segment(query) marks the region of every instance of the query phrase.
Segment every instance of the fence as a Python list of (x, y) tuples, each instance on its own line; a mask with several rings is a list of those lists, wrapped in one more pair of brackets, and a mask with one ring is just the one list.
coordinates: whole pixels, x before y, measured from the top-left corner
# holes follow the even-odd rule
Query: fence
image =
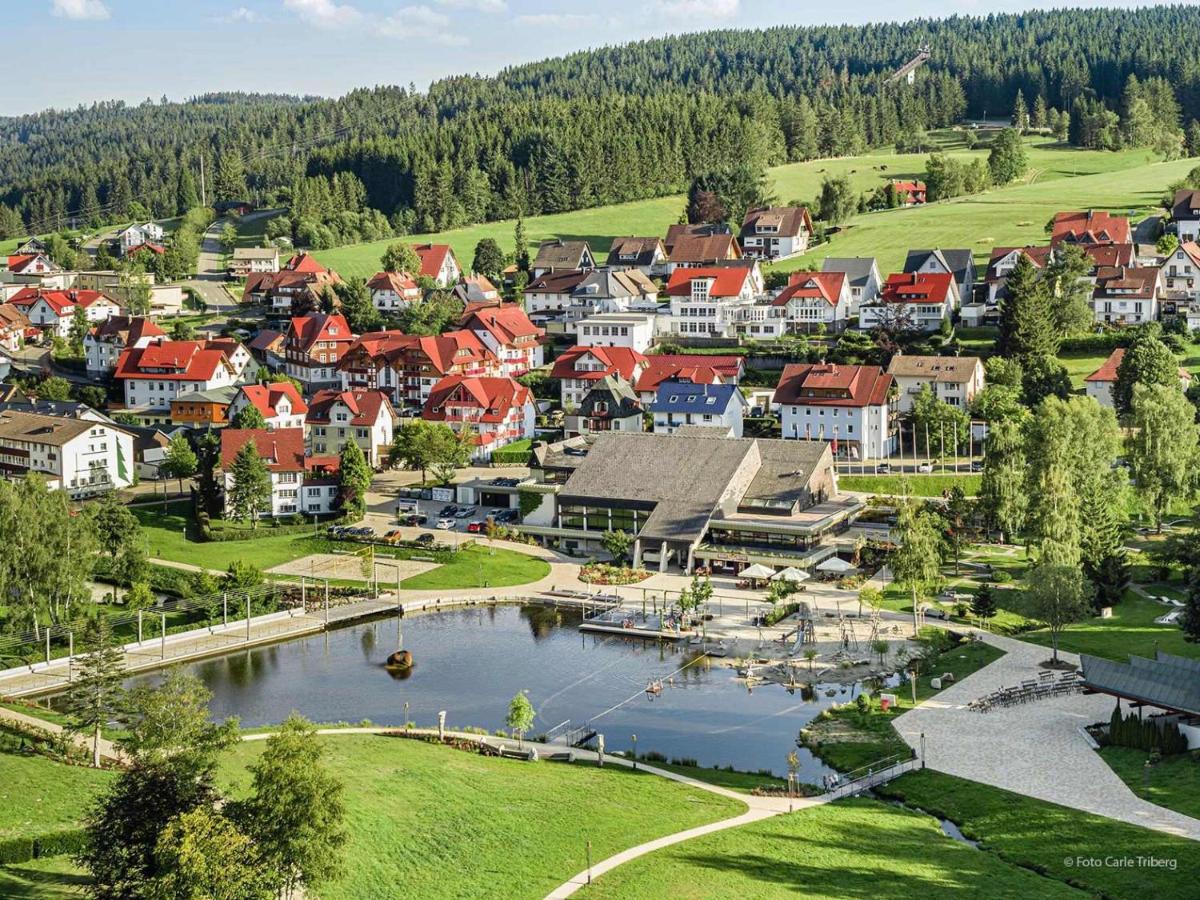
[(829, 799), (838, 799), (850, 796), (855, 796), (892, 780), (905, 773), (923, 767), (923, 761), (913, 752), (908, 755), (899, 754), (883, 759), (841, 775), (828, 777), (827, 783)]

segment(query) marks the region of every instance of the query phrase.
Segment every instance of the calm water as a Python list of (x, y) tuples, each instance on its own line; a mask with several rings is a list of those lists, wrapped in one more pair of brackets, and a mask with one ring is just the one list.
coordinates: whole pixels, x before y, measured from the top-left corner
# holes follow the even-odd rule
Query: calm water
[[(828, 705), (850, 699), (852, 688), (820, 685), (809, 700), (778, 685), (762, 685), (749, 692), (730, 668), (698, 662), (680, 671), (693, 657), (686, 649), (615, 637), (584, 636), (577, 631), (578, 615), (549, 608), (479, 607), (402, 619), (404, 647), (414, 653), (415, 667), (402, 679), (382, 666), (388, 654), (396, 648), (397, 631), (395, 618), (350, 626), (319, 635), (188, 665), (213, 691), (213, 716), (238, 715), (246, 727), (280, 722), (293, 709), (318, 722), (370, 720), (381, 725), (402, 725), (407, 702), (409, 721), (434, 726), (438, 710), (447, 710), (447, 725), (502, 728), (508, 702), (518, 690), (526, 690), (538, 714), (535, 732), (543, 732), (567, 719), (580, 722), (593, 718), (609, 750), (628, 749), (635, 733), (639, 752), (658, 751), (669, 757), (691, 757), (704, 766), (731, 764), (743, 770), (767, 769), (785, 775), (787, 758), (801, 727)], [(801, 778), (816, 783), (828, 769), (801, 748)], [(668, 677), (661, 695), (649, 700), (644, 690), (649, 680)]]

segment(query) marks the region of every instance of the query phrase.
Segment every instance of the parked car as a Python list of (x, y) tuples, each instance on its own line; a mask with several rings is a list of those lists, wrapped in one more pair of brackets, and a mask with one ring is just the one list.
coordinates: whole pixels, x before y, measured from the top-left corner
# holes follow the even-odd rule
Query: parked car
[(890, 464), (885, 462), (886, 463), (881, 463), (876, 466), (876, 470), (878, 474), (887, 474), (891, 472)]
[(414, 542), (421, 544), (434, 544), (436, 540), (435, 534), (429, 532), (425, 532), (417, 536)]
[(980, 460), (973, 460), (970, 465), (970, 471), (976, 473), (982, 472), (984, 468), (983, 462)]
[(445, 517), (439, 519), (436, 525), (437, 528), (441, 530), (453, 530), (457, 524), (455, 518)]
[(486, 529), (486, 523), (478, 520), (469, 523), (466, 527), (466, 532), (474, 534), (485, 533)]
[(933, 465), (930, 463), (919, 464), (917, 468), (918, 472), (926, 474), (932, 473), (933, 469)]
[(475, 507), (465, 507), (458, 510), (454, 515), (455, 518), (462, 519), (468, 518), (475, 513)]
[(458, 511), (458, 507), (453, 504), (446, 504), (439, 512), (439, 516), (453, 516)]

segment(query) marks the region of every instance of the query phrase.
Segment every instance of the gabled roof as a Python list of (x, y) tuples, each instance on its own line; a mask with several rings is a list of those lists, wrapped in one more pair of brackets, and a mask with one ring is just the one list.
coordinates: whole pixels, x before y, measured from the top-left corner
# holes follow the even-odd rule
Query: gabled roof
[(982, 362), (978, 357), (922, 356), (918, 355), (898, 354), (892, 358), (887, 371), (891, 376), (921, 378), (932, 382), (943, 383), (966, 383), (973, 379)]
[(899, 192), (910, 193), (924, 193), (926, 190), (926, 183), (920, 180), (892, 180), (891, 183), (895, 190)]
[(437, 279), (448, 257), (454, 258), (457, 267), (457, 260), (454, 256), (452, 249), (449, 244), (434, 244), (426, 243), (414, 245), (413, 249), (421, 259), (420, 276)]
[(294, 317), (290, 319), (286, 339), (289, 343), (296, 342), (302, 350), (309, 351), (317, 341), (332, 341), (349, 344), (356, 339), (342, 314), (314, 313), (303, 317)]
[(707, 223), (685, 224), (681, 223), (668, 226), (666, 237), (663, 244), (669, 255), (678, 240), (688, 237), (705, 237), (717, 235), (732, 235), (732, 228), (727, 223)]
[(951, 288), (954, 283), (954, 276), (948, 273), (898, 273), (887, 276), (881, 296), (882, 301), (886, 303), (936, 303), (943, 304), (949, 301)]
[(663, 242), (659, 237), (634, 237), (620, 237), (613, 240), (607, 259), (607, 264), (611, 266), (622, 265), (647, 266), (653, 265), (657, 260), (665, 258), (666, 254)]
[(15, 274), (21, 274), (27, 268), (40, 258), (52, 272), (60, 269), (49, 257), (42, 253), (33, 253), (31, 254), (19, 254), (7, 256), (7, 267), (9, 271)]
[[(638, 396), (627, 381), (609, 376), (605, 376), (592, 385), (579, 404), (578, 415), (591, 418), (623, 418), (641, 414), (642, 408)], [(602, 401), (607, 407), (603, 412), (598, 412), (596, 408)]]
[(379, 365), (390, 365), (406, 354), (417, 353), (439, 374), (448, 374), (454, 366), (478, 362), (494, 357), (474, 332), (460, 329), (433, 336), (410, 335), (399, 331), (370, 332), (359, 337), (339, 361), (339, 370), (349, 369), (359, 364), (364, 356)]
[(903, 269), (904, 273), (913, 273), (922, 267), (931, 256), (935, 258), (943, 270), (952, 273), (955, 281), (961, 286), (974, 279), (975, 267), (972, 251), (968, 249), (938, 249), (926, 249), (910, 250), (907, 255)]
[(793, 272), (789, 278), (789, 284), (772, 301), (773, 306), (784, 306), (792, 300), (821, 300), (835, 308), (840, 299), (846, 282), (846, 275), (842, 272)]
[(527, 294), (570, 294), (587, 276), (589, 271), (576, 269), (567, 269), (547, 272), (531, 281), (523, 291)]
[(705, 414), (721, 415), (732, 403), (739, 402), (744, 405), (745, 401), (736, 385), (730, 384), (696, 384), (683, 381), (672, 380), (659, 383), (654, 400), (650, 404), (650, 412)]
[(744, 373), (745, 357), (737, 354), (721, 355), (695, 354), (657, 354), (646, 357), (650, 367), (706, 368), (711, 369), (725, 380), (738, 380)]
[(1200, 266), (1200, 244), (1194, 241), (1185, 241), (1178, 246), (1178, 251), (1183, 252), (1191, 261), (1195, 265)]
[(96, 303), (103, 301), (119, 306), (116, 300), (97, 290), (53, 289), (55, 290), (33, 287), (26, 287), (9, 298), (9, 302), (18, 307), (27, 309), (33, 306), (39, 299), (46, 303), (55, 314), (60, 317), (73, 311), (77, 306), (87, 308)]
[(146, 317), (136, 316), (114, 315), (90, 329), (88, 334), (95, 341), (103, 343), (115, 343), (123, 345), (135, 344), (144, 338), (165, 337), (165, 332), (155, 323)]
[(282, 350), (282, 341), (284, 337), (283, 333), (275, 330), (267, 329), (263, 329), (258, 332), (248, 345), (250, 351), (265, 352), (269, 351), (277, 352)]
[(221, 365), (233, 369), (223, 350), (206, 348), (204, 341), (178, 341), (160, 340), (143, 348), (127, 347), (119, 357), (114, 375), (115, 379), (143, 379), (193, 381), (200, 382), (210, 380)]
[(31, 323), (23, 311), (10, 302), (0, 303), (0, 329), (7, 330), (17, 329), (20, 330), (30, 327)]
[(293, 256), (284, 267), (284, 271), (312, 274), (322, 274), (330, 271), (320, 264), (311, 254), (302, 251)]
[[(1097, 370), (1085, 377), (1085, 382), (1116, 384), (1119, 368), (1126, 352), (1126, 348), (1116, 348)], [(1192, 374), (1186, 369), (1180, 366), (1178, 373), (1181, 382), (1188, 382), (1192, 381)]]
[(758, 227), (774, 227), (772, 234), (787, 236), (797, 236), (806, 231), (812, 232), (812, 224), (808, 209), (804, 207), (779, 207), (770, 206), (749, 209), (744, 216), (740, 233), (743, 238), (758, 234)]
[(261, 429), (238, 429), (226, 428), (221, 431), (220, 467), (226, 471), (230, 470), (239, 451), (249, 442), (253, 442), (259, 455), (271, 472), (303, 472), (305, 468), (305, 445), (303, 428), (289, 428), (273, 430)]
[(714, 298), (737, 297), (741, 295), (751, 274), (751, 268), (736, 266), (719, 267), (678, 268), (671, 275), (664, 293), (670, 296), (681, 296), (686, 297), (691, 295), (691, 284), (693, 280), (712, 279), (713, 283), (709, 290), (709, 296)]
[(304, 415), (309, 409), (296, 387), (290, 382), (273, 382), (265, 384), (242, 385), (241, 392), (249, 403), (254, 407), (268, 420), (278, 415), (279, 402), (285, 398), (289, 401), (292, 415)]
[(1192, 715), (1200, 715), (1200, 669), (1195, 661), (1156, 650), (1155, 659), (1130, 656), (1128, 664), (1084, 654), (1080, 655), (1082, 680), (1086, 688), (1170, 711)]
[(461, 323), (464, 328), (474, 331), (487, 331), (502, 345), (511, 345), (520, 339), (539, 338), (545, 334), (544, 329), (534, 325), (520, 305), (513, 303), (494, 307), (488, 307), (475, 310)]
[(1106, 266), (1129, 266), (1134, 262), (1135, 248), (1132, 243), (1114, 243), (1110, 244), (1086, 244), (1081, 247), (1091, 259), (1095, 268)]
[(1023, 247), (994, 247), (989, 260), (986, 276), (986, 281), (992, 281), (1006, 276), (997, 273), (997, 266), (1012, 253), (1017, 252), (1029, 259), (1036, 268), (1043, 269), (1050, 263), (1053, 253), (1053, 248), (1049, 246), (1028, 245)]
[(736, 239), (730, 234), (695, 235), (691, 234), (683, 234), (675, 239), (669, 253), (669, 262), (677, 264), (705, 264), (723, 260), (740, 258), (742, 254)]
[(1176, 191), (1172, 203), (1172, 216), (1175, 221), (1194, 221), (1200, 219), (1200, 190), (1192, 189), (1181, 189)]
[[(646, 363), (647, 358), (637, 351), (626, 347), (574, 346), (556, 358), (552, 367), (550, 377), (555, 378), (568, 378), (582, 380), (599, 380), (607, 376), (617, 375), (626, 382), (632, 382), (635, 374)], [(607, 369), (594, 371), (575, 371), (574, 364), (583, 357), (593, 358), (606, 365)]]
[(572, 240), (552, 239), (541, 242), (531, 267), (535, 269), (579, 269), (591, 255), (590, 246), (586, 240)]
[(390, 401), (384, 391), (359, 389), (347, 390), (325, 389), (317, 392), (310, 402), (306, 422), (310, 424), (328, 424), (334, 407), (339, 405), (345, 407), (351, 416), (350, 424), (358, 426), (372, 426), (376, 424), (381, 414), (394, 419), (394, 415)]
[(1103, 266), (1097, 268), (1095, 274), (1096, 279), (1095, 296), (1111, 296), (1116, 298), (1137, 299), (1152, 299), (1156, 293), (1160, 270), (1155, 267), (1113, 267)]
[(447, 418), (446, 405), (463, 406), (478, 409), (480, 413), (470, 417), (470, 422), (495, 423), (503, 422), (514, 408), (524, 406), (532, 401), (532, 395), (528, 389), (510, 377), (486, 377), (454, 375), (441, 379), (432, 388), (422, 414), (422, 418), (433, 421), (443, 421)]
[(864, 287), (874, 272), (878, 278), (878, 269), (875, 257), (859, 257), (837, 258), (830, 257), (825, 259), (822, 264), (822, 272), (844, 272), (849, 280), (851, 287)]
[(1087, 244), (1133, 243), (1132, 232), (1128, 218), (1114, 215), (1101, 211), (1088, 210), (1084, 211), (1060, 212), (1055, 215), (1052, 226), (1051, 243), (1056, 244), (1064, 241)]
[(844, 365), (827, 363), (815, 364), (806, 363), (785, 365), (774, 395), (774, 403), (817, 406), (860, 407), (882, 405), (886, 402), (894, 379), (877, 366)]
[(400, 295), (407, 293), (420, 291), (414, 278), (405, 273), (381, 271), (372, 276), (366, 286), (372, 291), (390, 291)]
[(94, 420), (25, 412), (8, 409), (0, 414), (0, 438), (43, 445), (62, 446), (98, 426)]

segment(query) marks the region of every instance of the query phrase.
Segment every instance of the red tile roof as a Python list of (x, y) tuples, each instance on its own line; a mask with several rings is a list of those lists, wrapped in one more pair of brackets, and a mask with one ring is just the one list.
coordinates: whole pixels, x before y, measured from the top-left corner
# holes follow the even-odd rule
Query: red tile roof
[(789, 278), (789, 284), (772, 302), (774, 306), (783, 306), (793, 299), (822, 299), (832, 306), (836, 306), (841, 296), (845, 281), (845, 272), (793, 272)]
[(656, 391), (660, 384), (667, 381), (676, 381), (702, 385), (724, 383), (731, 381), (730, 377), (724, 375), (710, 362), (704, 356), (695, 356), (695, 363), (681, 363), (666, 357), (652, 356), (647, 358), (648, 365), (639, 375), (635, 388), (638, 393), (645, 393)]
[[(628, 382), (633, 382), (635, 373), (649, 360), (643, 354), (630, 348), (621, 347), (575, 346), (565, 352), (555, 359), (550, 377), (555, 378), (568, 378), (589, 381), (597, 381), (609, 375), (615, 375)], [(608, 367), (602, 370), (577, 372), (574, 368), (575, 363), (584, 356), (591, 356)]]
[(720, 267), (677, 268), (670, 277), (665, 292), (668, 296), (681, 296), (686, 297), (691, 295), (691, 281), (698, 279), (710, 278), (715, 281), (709, 291), (709, 297), (736, 297), (740, 295), (752, 270), (743, 266)]
[(545, 335), (545, 330), (533, 324), (523, 309), (514, 303), (499, 306), (476, 309), (463, 320), (462, 327), (474, 331), (484, 330), (492, 334), (501, 345), (512, 345), (522, 338), (527, 343), (531, 339), (535, 340)]
[(50, 267), (54, 267), (54, 263), (42, 254), (20, 254), (18, 255), (10, 255), (7, 259), (7, 267), (9, 271), (19, 275), (32, 263), (41, 257)]
[(375, 274), (367, 283), (367, 287), (373, 291), (391, 291), (399, 295), (420, 290), (414, 278), (404, 273), (399, 273), (382, 271)]
[(230, 365), (225, 353), (218, 349), (206, 349), (202, 341), (159, 341), (143, 348), (127, 347), (119, 357), (114, 377), (118, 379), (145, 379), (191, 381), (202, 382), (210, 380), (221, 365)]
[(243, 385), (240, 390), (251, 404), (268, 420), (278, 415), (278, 403), (285, 397), (290, 401), (292, 415), (303, 415), (308, 411), (308, 407), (296, 387), (290, 382), (274, 382), (266, 384)]
[(351, 416), (350, 425), (373, 426), (378, 421), (381, 411), (391, 415), (392, 411), (391, 403), (383, 391), (358, 389), (348, 390), (325, 389), (317, 392), (311, 400), (306, 422), (312, 424), (326, 424), (330, 422), (331, 411), (334, 406), (340, 404), (346, 407)]
[(1091, 259), (1094, 267), (1111, 266), (1128, 266), (1134, 262), (1134, 245), (1130, 243), (1114, 243), (1101, 245), (1091, 244), (1082, 246), (1085, 252)]
[(291, 428), (274, 430), (258, 429), (238, 429), (226, 428), (221, 431), (220, 467), (227, 471), (231, 468), (238, 453), (248, 442), (253, 441), (258, 453), (272, 472), (296, 471), (303, 472), (305, 468), (305, 449), (304, 432), (302, 428)]
[(495, 358), (474, 332), (460, 329), (433, 336), (410, 335), (399, 331), (370, 332), (359, 337), (353, 345), (347, 349), (339, 364), (339, 369), (351, 368), (362, 363), (363, 357), (385, 363), (391, 364), (404, 354), (414, 352), (422, 354), (438, 374), (448, 374), (454, 366), (481, 362)]
[(1132, 243), (1132, 233), (1128, 218), (1100, 211), (1088, 210), (1072, 212), (1060, 212), (1055, 215), (1052, 227), (1051, 241), (1055, 244), (1065, 241), (1091, 244)]
[[(286, 339), (288, 343), (296, 343), (299, 349), (308, 352), (317, 341), (331, 341), (347, 344), (352, 343), (355, 338), (345, 318), (340, 314), (315, 313), (302, 317), (294, 317), (290, 319)], [(336, 329), (336, 333), (331, 334), (331, 329)]]
[(949, 273), (897, 273), (888, 276), (883, 287), (882, 300), (888, 303), (945, 303), (949, 299), (951, 287), (954, 283), (954, 276)]
[(284, 267), (284, 271), (295, 272), (299, 272), (309, 274), (324, 274), (330, 271), (320, 264), (311, 254), (304, 252), (300, 252), (291, 258)]
[(683, 368), (692, 367), (708, 367), (713, 369), (726, 380), (734, 380), (740, 378), (744, 371), (744, 357), (739, 355), (676, 354), (657, 354), (647, 358), (649, 363), (664, 366), (672, 365)]
[(514, 407), (522, 407), (533, 400), (529, 389), (509, 377), (466, 377), (457, 375), (443, 378), (433, 386), (421, 417), (433, 421), (444, 421), (446, 417), (445, 408), (447, 404), (474, 407), (482, 411), (480, 415), (471, 417), (472, 422), (500, 423), (504, 421)]
[(436, 279), (439, 275), (442, 267), (448, 256), (453, 256), (453, 252), (449, 244), (426, 244), (414, 245), (413, 249), (421, 259), (421, 268), (418, 275)]
[(86, 309), (98, 301), (105, 300), (119, 306), (116, 301), (100, 291), (94, 290), (50, 290), (27, 286), (10, 297), (9, 301), (18, 307), (27, 308), (32, 307), (39, 298), (46, 302), (53, 312), (60, 317), (65, 313), (72, 312), (77, 305)]
[[(1119, 368), (1127, 348), (1116, 348), (1098, 369), (1084, 378), (1085, 382), (1099, 382), (1116, 383)], [(1181, 380), (1190, 381), (1192, 376), (1186, 369), (1179, 367), (1178, 373)]]
[(268, 329), (263, 329), (255, 336), (248, 346), (250, 350), (255, 351), (264, 352), (270, 350), (274, 351), (282, 349), (281, 343), (284, 336), (282, 332)]
[(894, 379), (877, 366), (867, 366), (805, 363), (785, 365), (774, 396), (776, 403), (812, 406), (861, 407), (885, 404)]

